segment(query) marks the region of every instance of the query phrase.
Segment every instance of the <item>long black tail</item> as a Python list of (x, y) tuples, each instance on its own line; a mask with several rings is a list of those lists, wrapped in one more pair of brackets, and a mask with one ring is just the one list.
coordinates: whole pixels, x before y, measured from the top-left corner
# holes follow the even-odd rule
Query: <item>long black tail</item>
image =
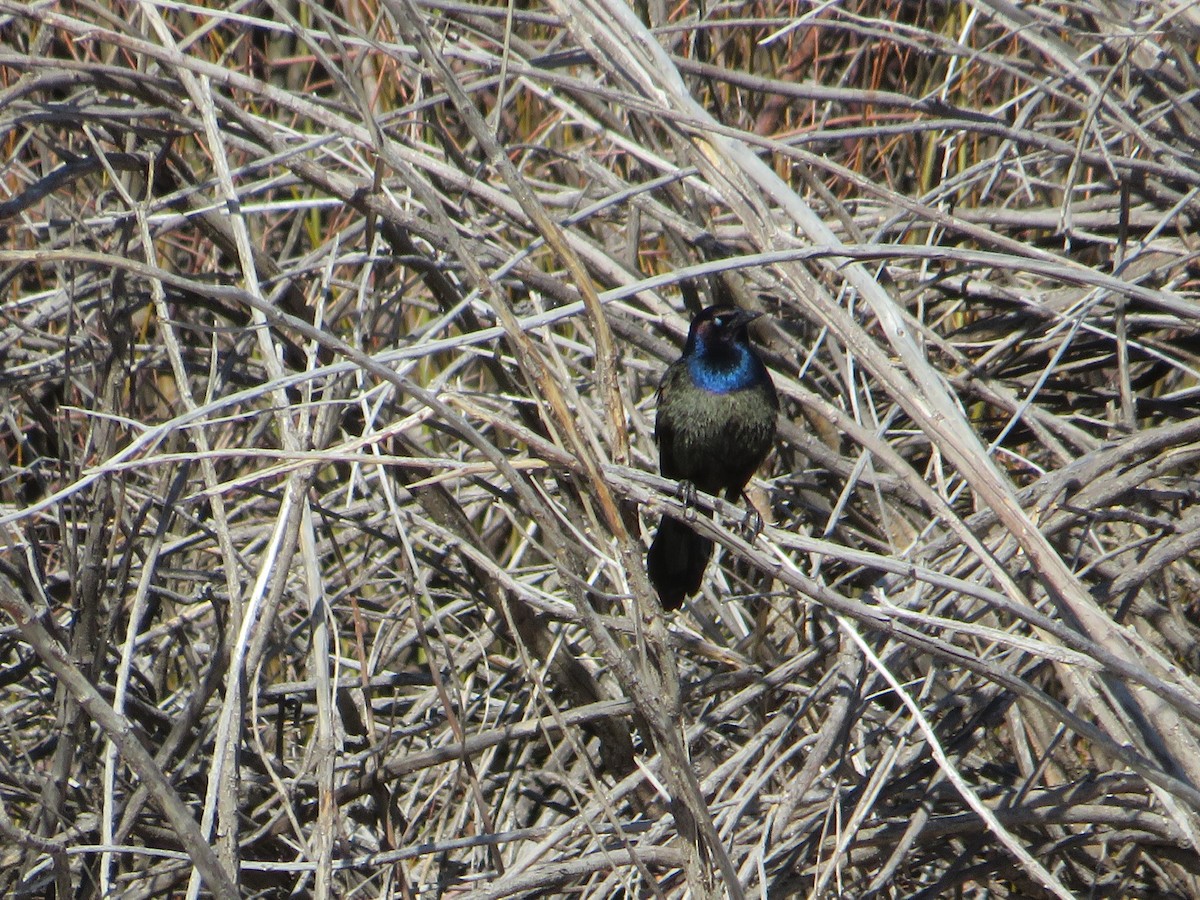
[(686, 523), (664, 516), (648, 551), (647, 560), (648, 575), (665, 610), (672, 610), (680, 608), (685, 597), (699, 591), (705, 570), (713, 552), (713, 541), (694, 532)]

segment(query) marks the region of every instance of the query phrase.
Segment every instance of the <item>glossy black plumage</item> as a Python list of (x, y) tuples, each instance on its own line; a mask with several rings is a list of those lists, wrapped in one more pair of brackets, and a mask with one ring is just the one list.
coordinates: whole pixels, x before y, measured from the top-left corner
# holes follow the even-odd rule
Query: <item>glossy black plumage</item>
[[(773, 444), (778, 400), (771, 377), (750, 342), (746, 327), (759, 315), (729, 306), (712, 306), (700, 312), (693, 321), (683, 355), (666, 370), (659, 387), (655, 438), (660, 454), (660, 472), (666, 477), (689, 482), (702, 491), (736, 501)], [(695, 533), (687, 524), (664, 516), (647, 555), (648, 574), (665, 609), (678, 609), (685, 597), (698, 592), (713, 548), (712, 541)]]

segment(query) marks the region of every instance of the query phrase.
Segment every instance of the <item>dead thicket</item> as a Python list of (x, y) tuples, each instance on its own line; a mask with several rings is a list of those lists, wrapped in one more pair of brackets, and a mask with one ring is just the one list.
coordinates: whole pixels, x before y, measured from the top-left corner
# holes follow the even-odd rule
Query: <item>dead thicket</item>
[[(0, 461), (0, 894), (49, 896), (628, 897), (1200, 896), (1200, 702), (1196, 547), (1200, 540), (1196, 221), (1200, 213), (1200, 11), (1186, 3), (788, 2), (721, 4), (562, 0), (539, 5), (420, 0), (220, 4), (0, 2)], [(745, 528), (745, 507), (697, 498), (716, 518), (685, 509), (678, 486), (655, 475), (654, 387), (696, 308), (719, 296), (768, 313), (758, 334), (783, 398), (779, 443), (749, 490), (765, 527)], [(646, 587), (644, 541), (661, 514), (689, 515), (721, 544), (702, 596), (665, 618)]]

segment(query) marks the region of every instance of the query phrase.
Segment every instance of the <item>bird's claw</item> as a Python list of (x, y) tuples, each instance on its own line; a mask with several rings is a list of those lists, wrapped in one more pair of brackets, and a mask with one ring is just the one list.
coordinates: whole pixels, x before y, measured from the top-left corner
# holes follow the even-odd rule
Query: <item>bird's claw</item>
[(745, 537), (748, 542), (753, 542), (761, 533), (764, 527), (764, 521), (762, 516), (756, 508), (750, 507), (746, 512), (741, 525), (741, 529)]
[(679, 483), (677, 490), (677, 497), (683, 505), (684, 518), (690, 521), (695, 520), (696, 516), (695, 506), (697, 501), (697, 490), (694, 484), (688, 480), (684, 480)]

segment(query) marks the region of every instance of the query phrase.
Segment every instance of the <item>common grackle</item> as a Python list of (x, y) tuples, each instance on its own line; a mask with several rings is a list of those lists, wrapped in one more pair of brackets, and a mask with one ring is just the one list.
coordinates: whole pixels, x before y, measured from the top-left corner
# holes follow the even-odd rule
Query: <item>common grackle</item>
[[(709, 494), (724, 493), (727, 499), (735, 502), (769, 450), (774, 440), (778, 400), (771, 376), (749, 341), (747, 326), (760, 314), (726, 306), (711, 306), (694, 318), (682, 356), (667, 368), (659, 386), (655, 438), (660, 453), (660, 471), (665, 477), (684, 481)], [(677, 519), (663, 517), (647, 555), (648, 574), (665, 610), (679, 609), (685, 597), (699, 591), (714, 544)]]

